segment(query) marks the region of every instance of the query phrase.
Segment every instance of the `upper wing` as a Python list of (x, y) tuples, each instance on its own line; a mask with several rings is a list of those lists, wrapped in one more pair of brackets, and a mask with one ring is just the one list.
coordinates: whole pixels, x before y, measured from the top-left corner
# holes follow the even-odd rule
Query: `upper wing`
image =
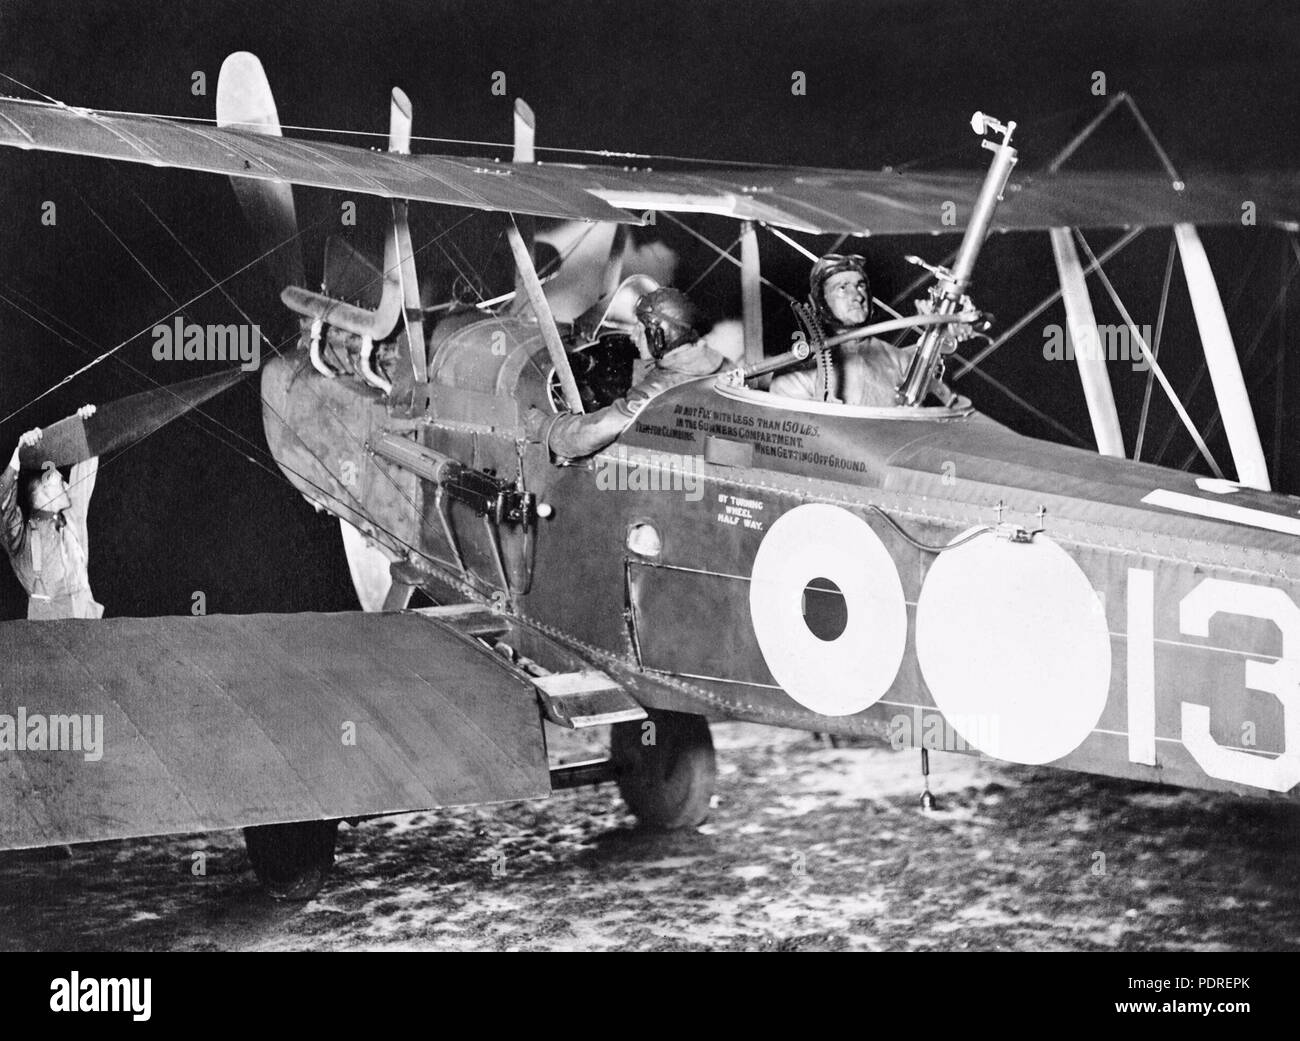
[(113, 159), (426, 202), (571, 219), (631, 222), (637, 220), (578, 187), (535, 175), (534, 167), (484, 160), (428, 155), (401, 155), (336, 144), (239, 132), (190, 121), (131, 115), (106, 115), (87, 109), (5, 98), (0, 99), (0, 145)]
[[(903, 234), (952, 232), (964, 227), (979, 189), (982, 173), (898, 173), (801, 168), (691, 172), (640, 171), (590, 167), (544, 167), (556, 180), (582, 186), (613, 205), (638, 210), (693, 211), (759, 221), (812, 233)], [(1300, 226), (1300, 171), (1245, 174), (1206, 173), (1188, 177), (1184, 188), (1176, 190), (1167, 178), (1155, 174), (1070, 172), (1013, 176), (991, 226), (1000, 231), (1043, 230), (1055, 227), (1166, 226), (1176, 224), (1241, 224), (1244, 203), (1251, 202), (1257, 223)], [(945, 220), (945, 211), (954, 205), (956, 224)]]
[(548, 795), (550, 786), (536, 691), (484, 646), (438, 621), (415, 614), (355, 613), (0, 622), (0, 849), (314, 819), (329, 819)]
[[(86, 155), (427, 202), (571, 219), (637, 222), (627, 211), (701, 212), (758, 221), (812, 233), (889, 234), (939, 233), (960, 230), (979, 189), (980, 173), (906, 173), (805, 168), (658, 171), (609, 167), (505, 163), (494, 160), (430, 155), (401, 155), (336, 144), (243, 133), (186, 120), (129, 115), (107, 115), (86, 109), (6, 98), (0, 100), (0, 145)], [(1248, 201), (1258, 222), (1300, 227), (1300, 172), (1285, 171), (1241, 175), (1210, 172), (1189, 177), (1180, 191), (1158, 174), (1072, 172), (1014, 177), (992, 227), (999, 230), (1039, 230), (1054, 227), (1240, 223)]]

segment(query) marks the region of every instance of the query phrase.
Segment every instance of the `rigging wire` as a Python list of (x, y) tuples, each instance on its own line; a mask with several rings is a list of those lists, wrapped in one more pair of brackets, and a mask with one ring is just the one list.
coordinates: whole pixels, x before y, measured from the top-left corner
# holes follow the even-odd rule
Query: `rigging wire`
[(973, 368), (968, 371), (986, 382), (1016, 404), (1059, 432), (1063, 434), (1070, 440), (1081, 447), (1090, 447), (1087, 441), (1054, 417), (1026, 401), (995, 378), (979, 368)]
[[(222, 294), (231, 305), (245, 321), (250, 326), (257, 327), (257, 325), (246, 311), (230, 294), (223, 286), (219, 286), (215, 278), (185, 244), (146, 202), (137, 195), (136, 197), (150, 214), (169, 235), (184, 252), (206, 278), (213, 283), (215, 288), (220, 288)], [(175, 304), (175, 299), (162, 284), (143, 263), (142, 261), (123, 244), (132, 257), (146, 272), (155, 283), (159, 285), (168, 296)], [(315, 388), (312, 388), (318, 402), (322, 407), (322, 411), (327, 412), (337, 420), (337, 415), (324, 402)], [(344, 429), (345, 433), (351, 438), (364, 453), (364, 447), (352, 432), (347, 428), (346, 424), (340, 422), (340, 426)], [(280, 345), (272, 344), (270, 340), (266, 340), (267, 346), (271, 347), (273, 353), (278, 357), (283, 357), (281, 352)], [(312, 452), (309, 447), (308, 450), (327, 473), (332, 473), (322, 460)], [(263, 404), (270, 409), (284, 422), (283, 420), (272, 406), (262, 398)], [(298, 338), (298, 332), (286, 338), (285, 343)], [(397, 485), (394, 479), (389, 475), (396, 489), (397, 487), (400, 494), (405, 494)], [(364, 511), (358, 511), (365, 515)], [(291, 432), (297, 433), (290, 428)], [(134, 190), (131, 194), (135, 195)], [(112, 230), (110, 227), (110, 234)]]
[[(277, 484), (283, 479), (283, 474), (256, 457), (248, 454), (231, 441), (197, 423), (190, 413), (196, 412), (257, 452), (267, 457), (281, 469), (293, 475), (336, 505), (362, 516), (375, 528), (387, 535), (397, 544), (420, 556), (452, 571), (458, 570), (448, 561), (443, 561), (412, 544), (376, 521), (363, 510), (356, 510), (332, 492), (289, 464), (277, 459), (266, 449), (252, 441), (238, 431), (205, 412), (197, 405), (181, 416), (192, 425), (273, 478)], [(1, 299), (74, 349), (87, 353), (85, 349), (36, 316), (32, 314), (0, 292)], [(101, 473), (126, 453), (145, 441), (161, 427), (137, 439), (104, 459), (98, 468)], [(156, 381), (121, 358), (114, 358), (155, 385), (158, 389), (167, 390), (167, 385)], [(259, 395), (259, 399), (292, 433), (297, 434), (268, 402)], [(304, 444), (307, 450), (326, 472), (330, 473), (328, 467)], [(68, 325), (69, 329), (81, 336), (97, 350), (97, 346), (83, 333)], [(296, 333), (279, 345), (270, 345), (277, 354), (284, 344), (297, 337)], [(43, 311), (39, 304), (31, 302), (33, 307)], [(352, 495), (354, 502), (361, 503)]]
[[(223, 282), (230, 279), (218, 281), (206, 268), (179, 238), (172, 231), (157, 213), (132, 190), (132, 192), (156, 221), (160, 224), (206, 277), (213, 283), (212, 287), (220, 290), (222, 294), (250, 325), (255, 325), (245, 310), (238, 304), (224, 287)], [(154, 283), (168, 298), (175, 305), (172, 313), (183, 312), (184, 306), (177, 304), (175, 298), (166, 287), (153, 273), (145, 262), (118, 236), (114, 230), (84, 197), (78, 192), (78, 196), (83, 204), (92, 213), (119, 244)], [(229, 433), (256, 450), (268, 456), (273, 462), (292, 472), (307, 484), (329, 498), (342, 505), (347, 506), (342, 500), (309, 478), (290, 467), (285, 466), (267, 450), (263, 449), (238, 432), (229, 427), (198, 409), (197, 410), (208, 419), (224, 429)], [(353, 500), (358, 508), (347, 507), (349, 510), (364, 518), (374, 526), (383, 530), (400, 545), (412, 550), (429, 559), (447, 566), (447, 562), (443, 562), (421, 551), (416, 547), (410, 545), (398, 536), (379, 525), (375, 523), (374, 519), (362, 508), (363, 504), (344, 486), (344, 490)], [(304, 448), (320, 466), (323, 471), (333, 476), (332, 472), (329, 468), (300, 436), (279, 413), (259, 392), (255, 391), (259, 396), (261, 402), (290, 432), (302, 444)], [(278, 479), (276, 472), (242, 451), (212, 432), (195, 423), (196, 427), (230, 447), (243, 456)], [(27, 312), (10, 300), (5, 301), (32, 320), (36, 322), (60, 339), (77, 349), (77, 345), (44, 322)], [(418, 507), (398, 484), (395, 479), (384, 468), (379, 468), (398, 491), (401, 496), (406, 499), (409, 504), (418, 516)], [(280, 344), (275, 344), (266, 339), (267, 346), (271, 348), (273, 353), (282, 357), (281, 348), (291, 341), (297, 339), (300, 334), (296, 332), (289, 336)], [(450, 228), (424, 244), (419, 249), (414, 251), (413, 255), (420, 252), (442, 236), (448, 234), (471, 216), (473, 214), (468, 214)], [(96, 364), (106, 357), (113, 356), (115, 360), (125, 364), (134, 371), (139, 372), (123, 359), (113, 355), (118, 348), (114, 348), (113, 351), (104, 352), (98, 356), (92, 364)], [(106, 465), (121, 456), (125, 451), (146, 439), (141, 438), (104, 461)], [(347, 435), (364, 450), (364, 447), (344, 424), (340, 422), (339, 424)], [(327, 408), (324, 410), (328, 412), (338, 422), (337, 415), (331, 410)], [(165, 385), (152, 380), (158, 388), (166, 389)], [(372, 282), (382, 278), (384, 273), (380, 272)], [(317, 395), (317, 400), (321, 401), (318, 391), (313, 388), (313, 393)], [(51, 390), (56, 389), (66, 380), (55, 385)], [(88, 342), (93, 342), (87, 337), (79, 333)], [(193, 297), (191, 302), (199, 297)], [(152, 379), (146, 375), (145, 379)], [(180, 398), (173, 393), (173, 397)], [(88, 366), (79, 371), (84, 371)], [(300, 230), (299, 235), (304, 234)], [(264, 257), (270, 254), (263, 254)], [(68, 328), (73, 328), (69, 324)], [(276, 249), (281, 248), (277, 245)], [(188, 409), (186, 415), (188, 416)]]
[[(785, 164), (748, 160), (719, 159), (659, 153), (535, 145), (535, 151), (609, 159), (659, 160), (697, 165), (708, 165), (732, 168), (788, 170), (790, 164)], [(163, 120), (167, 122), (217, 124), (217, 119), (210, 117), (105, 109), (86, 110), (94, 115)], [(411, 141), (513, 150), (513, 142), (420, 135), (411, 135)], [(280, 129), (332, 135), (368, 137), (389, 140), (388, 132), (359, 130), (309, 125), (282, 124)], [(17, 98), (12, 99), (27, 104), (55, 107), (75, 112), (83, 111), (78, 107), (66, 104), (0, 71), (0, 76), (39, 96), (43, 101)], [(834, 167), (804, 167), (809, 170), (834, 171)], [(223, 124), (220, 129), (239, 128), (239, 123)]]
[(28, 91), (37, 95), (53, 106), (61, 108), (69, 108), (66, 104), (58, 100), (2, 71), (0, 71), (0, 76)]
[(717, 266), (725, 258), (733, 258), (732, 252), (744, 237), (743, 231), (724, 251), (720, 252), (695, 280), (683, 291), (688, 295), (693, 292), (696, 288)]
[[(362, 454), (366, 455), (366, 446), (339, 417), (324, 399), (319, 390), (309, 381), (305, 384), (314, 396), (322, 412), (328, 414)], [(144, 201), (139, 200), (209, 281), (216, 282), (214, 277), (185, 244)], [(258, 391), (261, 402), (290, 431), (325, 472), (333, 476), (333, 472), (307, 444), (298, 433)], [(386, 468), (377, 467), (397, 492), (410, 506), (417, 520), (419, 519), (419, 507)], [(256, 325), (242, 306), (222, 287), (221, 293), (250, 326)], [(283, 358), (281, 347), (299, 336), (297, 332), (278, 345), (266, 341), (276, 356)], [(450, 233), (450, 229), (446, 232), (441, 232), (422, 246), (421, 250)], [(362, 289), (367, 288), (379, 279), (383, 278), (386, 272), (381, 272), (377, 276), (373, 276), (371, 282), (363, 284)], [(354, 511), (369, 521), (374, 521), (363, 507)], [(349, 490), (348, 494), (357, 502), (358, 507), (364, 505)], [(466, 215), (456, 226), (463, 222), (471, 215)], [(278, 463), (273, 454), (268, 453), (272, 459)], [(415, 250), (412, 257), (421, 251)]]
[(73, 372), (0, 419), (0, 424), (6, 422), (82, 374), (115, 354), (124, 347), (149, 331), (156, 325), (204, 297), (221, 285), (232, 280), (287, 244), (315, 227), (333, 219), (332, 215), (323, 218), (308, 229), (299, 230), (295, 235), (271, 248), (225, 277), (216, 285), (196, 294), (155, 321), (135, 332)]
[(1162, 369), (1152, 355), (1150, 349), (1138, 331), (1136, 325), (1105, 270), (1100, 264), (1080, 229), (1074, 228), (1075, 235), (1087, 254), (1091, 263), (1097, 266), (1098, 276), (1124, 321), (1147, 363), (1155, 374), (1172, 405), (1216, 477), (1222, 479), (1222, 471)]
[[(33, 322), (45, 329), (59, 340), (83, 355), (102, 349), (86, 334), (54, 314), (24, 293), (9, 286), (0, 288), (0, 299)], [(257, 462), (237, 446), (206, 427), (196, 419), (192, 413), (196, 413), (214, 425), (227, 431), (254, 450), (269, 455), (262, 447), (203, 410), (201, 405), (193, 405), (186, 409), (179, 417), (201, 432), (211, 437), (251, 462)], [(113, 358), (146, 383), (169, 394), (178, 401), (188, 403), (166, 384), (159, 382), (120, 356)], [(84, 341), (88, 346), (81, 346), (42, 319), (8, 297), (4, 292), (6, 288), (21, 299), (31, 308), (42, 313), (51, 321), (60, 323), (69, 331)]]
[[(1241, 363), (1244, 368), (1255, 355), (1265, 333), (1272, 323), (1274, 317), (1285, 304), (1287, 291), (1291, 283), (1300, 272), (1300, 266), (1294, 266), (1286, 275), (1278, 293), (1246, 350), (1241, 356)], [(1222, 421), (1222, 413), (1216, 405), (1214, 414), (1206, 429), (1206, 438), (1215, 435)], [(1271, 375), (1276, 363), (1255, 380), (1256, 386), (1264, 379)], [(1195, 456), (1195, 450), (1180, 464), (1180, 469), (1186, 469)]]
[[(609, 150), (598, 150), (567, 148), (555, 146), (538, 146), (538, 150), (559, 153), (595, 156), (603, 158), (656, 159), (705, 164), (711, 164), (744, 167), (787, 169), (783, 164), (763, 163), (709, 159), (694, 157), (650, 153), (620, 152)], [(1050, 422), (1059, 429), (1068, 434), (1075, 440), (1080, 440), (1069, 431), (1017, 397), (995, 380), (974, 368), (980, 361), (1009, 338), (1010, 331), (987, 348), (975, 358), (968, 361), (962, 358), (963, 369), (956, 374), (957, 378), (972, 370), (977, 374), (1006, 393), (1024, 407)], [(69, 382), (78, 375), (102, 361), (148, 330), (142, 330), (133, 336), (98, 356), (85, 366), (75, 372), (68, 375), (41, 394), (5, 417), (0, 422), (6, 421), (32, 405), (43, 397)], [(256, 259), (220, 281), (213, 280), (214, 284), (202, 293), (192, 298), (182, 305), (178, 305), (167, 317), (181, 310), (215, 288), (221, 290), (224, 296), (234, 304), (233, 300), (223, 287), (225, 283), (251, 266), (296, 238), (304, 234), (307, 228), (299, 231), (296, 235), (263, 254)], [(1171, 177), (1177, 178), (1177, 174), (1165, 153), (1131, 98), (1124, 96), (1123, 100), (1127, 102), (1134, 116), (1151, 143), (1162, 163)], [(199, 122), (216, 124), (216, 119), (197, 117), (185, 117), (159, 113), (142, 113), (117, 110), (97, 110), (100, 114), (163, 119), (164, 120), (180, 122)], [(386, 138), (386, 134), (378, 132), (344, 130), (336, 128), (304, 126), (300, 125), (286, 125), (283, 129), (307, 131), (331, 134), (353, 135)], [(739, 261), (734, 258), (729, 251), (723, 251), (718, 246), (677, 219), (670, 214), (665, 214), (677, 224), (720, 254), (704, 273), (706, 274), (724, 258), (729, 260), (739, 266)], [(424, 136), (415, 136), (413, 140), (464, 145), (481, 145), (496, 148), (507, 148), (511, 147), (510, 143)], [(43, 99), (42, 102), (24, 101), (28, 104), (46, 104), (60, 108), (69, 109), (68, 105), (50, 96), (6, 73), (0, 72), (2, 77)], [(1044, 117), (1042, 122), (1046, 123), (1078, 112), (1081, 106), (1076, 107)], [(783, 297), (792, 303), (795, 298), (763, 277), (762, 283)], [(141, 264), (140, 260), (120, 238), (105, 224), (110, 233), (123, 247), (137, 264)], [(149, 276), (163, 291), (174, 304), (175, 300), (146, 267), (146, 272)], [(895, 168), (901, 171), (927, 160), (918, 158)], [(1122, 240), (1106, 252), (1102, 260), (1106, 259), (1114, 252), (1128, 242)], [(440, 248), (462, 275), (464, 274), (455, 263), (445, 247), (440, 244)], [(145, 204), (146, 208), (166, 228), (165, 223)], [(453, 240), (453, 244), (464, 259), (464, 254)], [(186, 248), (186, 253), (194, 260), (193, 254)], [(104, 224), (102, 217), (95, 213), (96, 217)], [(477, 295), (482, 296), (476, 287), (473, 287)], [(1210, 464), (1214, 466), (1212, 457), (1210, 457)], [(204, 274), (212, 279), (205, 269)], [(78, 194), (84, 204), (86, 200)], [(438, 241), (440, 236), (430, 241)], [(185, 248), (177, 239), (177, 244)], [(1050, 299), (1044, 306), (1050, 305)], [(278, 348), (273, 348), (278, 355)], [(768, 228), (776, 234), (775, 229)], [(1132, 235), (1138, 234), (1135, 229)], [(701, 280), (697, 278), (696, 285)], [(893, 309), (886, 307), (887, 311)], [(1016, 328), (1022, 327), (1023, 323)], [(734, 242), (731, 248), (734, 249)]]
[[(952, 376), (954, 382), (976, 368), (982, 361), (1002, 346), (1040, 314), (1062, 297), (1062, 292), (1059, 287), (1028, 312), (990, 344), (970, 359), (960, 358), (962, 368)], [(1095, 270), (1101, 270), (1101, 266), (1135, 240), (1146, 229), (1139, 225), (1128, 229), (1114, 242), (1105, 249), (1099, 259), (1094, 257), (1083, 273), (1085, 277)]]
[[(1241, 272), (1240, 278), (1231, 298), (1224, 307), (1225, 318), (1229, 316), (1235, 309), (1250, 279), (1261, 253), (1265, 236), (1259, 236)], [(1159, 447), (1152, 458), (1153, 462), (1158, 463), (1170, 447), (1179, 427), (1176, 416), (1167, 427)], [(1185, 393), (1187, 400), (1192, 401), (1208, 371), (1204, 351), (1196, 371)]]
[[(967, 155), (968, 147), (961, 145), (898, 163), (891, 164), (890, 169), (901, 174), (909, 172), (916, 166), (955, 154)], [(1077, 105), (1066, 109), (1062, 109), (1035, 119), (1034, 126), (1040, 133), (1045, 127), (1068, 118), (1076, 117), (1082, 112), (1091, 110), (1091, 105)]]
[[(1176, 238), (1171, 235), (1158, 312), (1152, 347), (1153, 357), (1158, 360), (1177, 249)], [(1134, 461), (1140, 461), (1149, 413), (1154, 381), (1154, 371), (1148, 368), (1139, 423), (1139, 427), (1133, 457)]]
[[(691, 228), (671, 213), (663, 211), (662, 216), (666, 217), (710, 249), (717, 253), (737, 267), (741, 266), (741, 261), (724, 250), (705, 236)], [(760, 282), (782, 297), (789, 303), (797, 302), (795, 297), (760, 274)]]
[[(819, 260), (818, 256), (779, 229), (765, 222), (757, 222), (775, 237), (790, 246), (793, 250), (804, 258), (815, 263)], [(895, 318), (903, 318), (902, 314), (889, 303), (878, 297), (872, 296), (871, 301), (875, 306), (885, 311)], [(828, 253), (834, 253), (840, 248), (847, 237), (846, 233), (838, 237)], [(905, 331), (895, 341), (895, 346), (909, 334)], [(794, 297), (788, 297), (789, 302), (794, 302)]]
[[(198, 429), (253, 462), (258, 462), (246, 455), (240, 448), (193, 420), (191, 413), (195, 412), (253, 449), (272, 458), (268, 451), (233, 428), (205, 412), (201, 406), (194, 406), (181, 415)], [(0, 299), (38, 325), (44, 328), (59, 340), (83, 354), (89, 353), (88, 349), (80, 345), (11, 299), (0, 289)], [(52, 319), (60, 322), (89, 345), (89, 349), (100, 350), (97, 344), (86, 334), (53, 315), (40, 305), (9, 287), (3, 287), (25, 299), (32, 308), (45, 312)], [(114, 360), (125, 366), (157, 389), (166, 391), (178, 401), (186, 401), (181, 396), (170, 390), (169, 385), (157, 381), (122, 358), (116, 356)], [(141, 438), (132, 445), (145, 439)], [(297, 338), (295, 334), (289, 339)]]

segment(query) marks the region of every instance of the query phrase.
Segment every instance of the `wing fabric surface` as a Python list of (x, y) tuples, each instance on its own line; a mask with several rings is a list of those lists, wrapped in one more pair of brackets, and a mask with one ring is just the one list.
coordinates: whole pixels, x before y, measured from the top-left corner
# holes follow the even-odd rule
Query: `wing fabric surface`
[[(226, 828), (297, 820), (342, 818), (450, 805), (531, 798), (550, 794), (549, 778), (535, 691), (477, 643), (434, 620), (415, 614), (355, 613), (0, 622), (0, 849)], [(57, 735), (65, 747), (78, 735), (81, 749), (49, 750)]]
[(90, 110), (0, 98), (0, 145), (97, 157), (164, 167), (185, 169), (479, 209), (588, 220), (631, 221), (636, 220), (577, 187), (535, 176), (533, 167), (458, 157), (400, 155), (326, 142), (307, 141), (218, 128), (199, 122), (130, 115), (104, 115)]
[[(641, 171), (591, 167), (544, 167), (551, 176), (564, 169), (566, 177), (614, 205), (631, 209), (705, 212), (764, 222), (812, 233), (905, 234), (956, 232), (965, 227), (981, 181), (983, 171), (897, 174), (892, 172), (799, 169), (711, 171), (700, 173)], [(991, 225), (996, 231), (1032, 231), (1064, 226), (1092, 227), (1171, 226), (1179, 223), (1241, 225), (1244, 201), (1254, 202), (1257, 222), (1293, 227), (1300, 224), (1300, 172), (1287, 171), (1250, 174), (1207, 173), (1188, 177), (1181, 192), (1159, 174), (1066, 172), (1050, 175), (1014, 175)], [(942, 222), (946, 203), (956, 205), (956, 226)]]
[[(764, 222), (810, 233), (895, 234), (960, 232), (976, 196), (983, 172), (907, 173), (800, 168), (674, 171), (524, 163), (434, 155), (399, 155), (332, 143), (260, 135), (184, 120), (132, 115), (106, 115), (85, 109), (0, 98), (0, 145), (99, 157), (456, 206), (580, 220), (637, 222), (642, 211), (698, 212)], [(1300, 171), (1189, 174), (1181, 191), (1159, 174), (1072, 172), (1014, 177), (992, 225), (998, 231), (1043, 230), (1061, 226), (1098, 227), (1241, 224), (1244, 203), (1252, 202), (1258, 223), (1300, 227)], [(946, 203), (956, 204), (956, 224), (945, 223)]]

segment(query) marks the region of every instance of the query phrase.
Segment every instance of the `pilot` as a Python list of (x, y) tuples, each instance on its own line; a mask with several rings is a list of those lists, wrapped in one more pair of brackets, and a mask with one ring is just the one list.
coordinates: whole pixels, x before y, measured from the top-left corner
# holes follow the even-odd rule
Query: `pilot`
[(645, 366), (637, 364), (650, 355), (634, 308), (642, 297), (659, 288), (660, 284), (646, 274), (634, 274), (624, 279), (608, 299), (602, 297), (574, 321), (566, 346), (569, 350), (570, 366), (586, 412), (595, 412), (624, 396)]
[[(0, 475), (0, 529), (13, 570), (29, 597), (28, 619), (101, 618), (104, 607), (94, 600), (89, 586), (87, 513), (96, 478), (99, 458), (94, 457), (72, 466), (70, 482), (65, 482), (56, 466), (49, 465), (38, 471), (20, 471), (20, 454), (22, 447), (38, 445), (43, 437), (39, 427), (22, 434), (7, 468)], [(94, 414), (95, 406), (86, 405), (76, 413), (84, 420)]]
[(641, 296), (636, 304), (637, 334), (642, 337), (650, 358), (637, 363), (632, 389), (604, 408), (585, 414), (562, 413), (553, 417), (533, 408), (527, 419), (529, 434), (542, 440), (556, 457), (572, 459), (593, 455), (617, 439), (651, 399), (673, 386), (719, 372), (726, 359), (709, 346), (701, 330), (702, 314), (684, 293), (673, 288), (658, 288)]
[[(853, 405), (891, 406), (895, 404), (895, 390), (906, 374), (911, 352), (895, 348), (881, 339), (871, 337), (848, 342), (832, 349), (835, 381), (838, 385), (827, 388), (826, 398)], [(811, 270), (809, 299), (829, 338), (867, 324), (871, 313), (871, 292), (864, 259), (861, 255), (827, 254), (816, 261)], [(813, 364), (774, 377), (770, 389), (772, 393), (812, 401), (819, 397), (817, 365)]]

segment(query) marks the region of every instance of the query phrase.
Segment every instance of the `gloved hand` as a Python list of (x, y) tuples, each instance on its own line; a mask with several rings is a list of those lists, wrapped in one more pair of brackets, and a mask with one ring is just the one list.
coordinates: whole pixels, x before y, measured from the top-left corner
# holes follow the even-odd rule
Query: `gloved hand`
[(9, 465), (14, 470), (20, 470), (20, 458), (21, 450), (25, 447), (33, 446), (39, 443), (43, 435), (41, 428), (33, 428), (20, 436)]

